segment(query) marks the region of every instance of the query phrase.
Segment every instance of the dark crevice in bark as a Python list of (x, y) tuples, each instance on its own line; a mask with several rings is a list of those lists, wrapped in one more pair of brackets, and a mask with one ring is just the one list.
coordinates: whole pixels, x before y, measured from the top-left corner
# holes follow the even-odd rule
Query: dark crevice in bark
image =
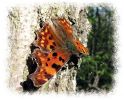
[[(28, 75), (27, 78), (24, 82), (22, 82), (19, 84), (23, 87), (23, 91), (26, 92), (28, 91), (29, 92), (35, 91), (39, 89), (38, 87), (35, 87), (31, 79), (28, 78)], [(28, 68), (29, 75), (35, 72), (36, 68), (37, 68), (37, 64), (34, 58), (31, 57), (33, 56), (29, 55), (26, 61), (26, 64)], [(32, 44), (31, 44), (30, 48), (31, 50), (32, 53), (37, 47)]]

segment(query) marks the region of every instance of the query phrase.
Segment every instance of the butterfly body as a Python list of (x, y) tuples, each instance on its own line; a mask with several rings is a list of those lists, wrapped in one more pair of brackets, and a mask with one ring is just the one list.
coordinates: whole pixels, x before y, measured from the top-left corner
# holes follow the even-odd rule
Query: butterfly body
[(36, 34), (37, 34), (37, 38), (34, 42), (34, 44), (39, 48), (35, 50), (34, 51), (32, 54), (33, 58), (35, 58), (38, 66), (35, 72), (34, 73), (29, 75), (29, 77), (33, 82), (36, 87), (38, 87), (42, 85), (52, 78), (64, 65), (69, 59), (72, 54), (81, 53), (84, 55), (88, 55), (88, 50), (78, 39), (73, 36), (73, 30), (70, 23), (64, 18), (60, 18), (56, 19), (52, 19), (47, 23), (45, 23), (45, 24), (42, 28), (38, 30)]

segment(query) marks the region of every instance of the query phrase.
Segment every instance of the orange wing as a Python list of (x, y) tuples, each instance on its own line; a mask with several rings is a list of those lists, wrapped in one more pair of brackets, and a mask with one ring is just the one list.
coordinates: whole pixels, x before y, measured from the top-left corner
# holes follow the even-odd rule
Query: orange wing
[(73, 35), (73, 31), (72, 27), (68, 21), (64, 18), (59, 18), (58, 21), (59, 24), (63, 29), (67, 35), (67, 37), (73, 37), (73, 36), (72, 33)]
[(56, 19), (52, 19), (52, 21), (53, 25), (56, 30), (56, 32), (58, 36), (59, 37), (64, 41), (68, 39), (73, 38), (73, 30), (69, 22), (64, 18), (60, 18)]
[[(38, 66), (36, 70), (33, 74), (29, 75), (29, 77), (33, 82), (36, 87), (38, 87), (42, 85), (52, 78), (63, 66), (68, 60), (71, 54), (71, 53), (65, 45), (66, 40), (68, 40), (68, 39), (74, 44), (77, 49), (77, 51), (86, 55), (88, 54), (88, 49), (84, 47), (84, 45), (77, 39), (73, 37), (73, 31), (71, 26), (67, 20), (63, 18), (60, 18), (56, 20), (55, 19), (53, 25), (47, 24), (43, 25), (45, 26), (37, 32), (37, 39), (33, 43), (41, 49), (36, 49), (32, 54), (33, 56), (36, 60)], [(44, 50), (48, 52), (45, 52), (41, 51), (42, 48)]]
[(37, 38), (34, 42), (34, 44), (40, 48), (41, 49), (35, 49), (33, 53), (32, 54), (36, 61), (38, 66), (36, 70), (33, 74), (29, 75), (29, 78), (33, 81), (34, 85), (38, 87), (45, 83), (55, 75), (62, 67), (68, 60), (71, 54), (68, 50), (67, 51), (65, 47), (64, 49), (64, 41), (62, 41), (61, 37), (58, 36), (56, 32), (57, 32), (55, 28), (53, 28), (55, 27), (49, 24), (47, 22), (41, 29), (37, 31), (36, 36), (37, 34)]
[(29, 75), (29, 77), (33, 82), (36, 87), (38, 87), (42, 85), (52, 78), (63, 66), (68, 60), (71, 54), (71, 53), (67, 51), (69, 50), (64, 51), (66, 50), (56, 50), (52, 52), (48, 53), (44, 53), (40, 51), (42, 50), (39, 49), (36, 49), (34, 53), (33, 52), (33, 57), (36, 59), (38, 66), (37, 70), (33, 73), (34, 74)]
[(89, 55), (89, 51), (88, 48), (86, 48), (76, 37), (75, 39), (73, 35), (73, 31), (72, 27), (68, 21), (64, 18), (59, 18), (58, 21), (59, 25), (62, 27), (65, 32), (69, 41), (70, 39), (71, 41), (75, 46), (78, 52), (79, 52), (85, 55)]
[(79, 52), (83, 54), (84, 55), (89, 55), (89, 51), (88, 48), (87, 48), (77, 39), (73, 39), (73, 42), (76, 47), (76, 48), (78, 51)]
[(51, 51), (55, 50), (57, 48), (62, 46), (62, 44), (59, 40), (54, 33), (54, 32), (51, 26), (47, 23), (43, 26), (44, 27), (40, 29), (36, 32), (37, 38), (34, 42), (35, 45), (39, 47), (39, 48), (44, 50)]

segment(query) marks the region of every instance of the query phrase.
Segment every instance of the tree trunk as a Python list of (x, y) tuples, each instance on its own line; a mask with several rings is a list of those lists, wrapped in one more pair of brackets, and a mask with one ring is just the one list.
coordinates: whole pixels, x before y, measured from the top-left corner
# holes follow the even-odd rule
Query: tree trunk
[[(34, 7), (36, 6), (24, 7), (15, 7), (9, 10), (9, 17), (10, 33), (11, 33), (9, 38), (10, 44), (9, 43), (10, 48), (9, 67), (10, 74), (9, 81), (9, 87), (10, 87), (15, 90), (22, 91), (24, 90), (20, 84), (20, 82), (27, 80), (26, 79), (28, 74), (28, 69), (26, 64), (26, 60), (29, 56), (31, 53), (30, 44), (34, 41), (35, 37), (35, 36), (34, 32), (39, 29), (42, 24), (41, 22), (44, 21), (44, 22), (50, 19), (50, 18), (59, 16), (59, 17), (63, 16), (68, 19), (73, 23), (72, 26), (74, 30), (74, 34), (77, 36), (79, 36), (80, 40), (85, 44), (87, 44), (87, 35), (90, 30), (91, 27), (86, 16), (86, 9), (78, 6), (79, 7), (73, 6), (75, 5), (58, 4), (55, 4), (51, 5), (45, 5)], [(51, 91), (58, 93), (64, 92), (65, 93), (76, 93), (76, 75), (77, 71), (74, 67), (74, 66), (70, 68), (68, 64), (65, 64), (66, 68), (65, 70), (59, 71), (59, 73), (42, 87), (39, 90), (38, 88), (38, 92), (53, 92)]]

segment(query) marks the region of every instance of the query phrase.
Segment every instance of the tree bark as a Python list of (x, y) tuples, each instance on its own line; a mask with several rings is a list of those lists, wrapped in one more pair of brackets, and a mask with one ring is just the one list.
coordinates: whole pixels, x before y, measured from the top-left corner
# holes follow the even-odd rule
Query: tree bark
[[(10, 34), (11, 32), (9, 39), (10, 42), (9, 47), (10, 47), (9, 68), (10, 75), (9, 80), (9, 87), (10, 87), (15, 90), (22, 91), (23, 91), (22, 86), (21, 88), (20, 82), (25, 81), (27, 77), (28, 73), (28, 69), (26, 64), (26, 60), (31, 53), (30, 46), (33, 41), (34, 41), (35, 37), (35, 36), (34, 32), (40, 28), (41, 24), (41, 20), (45, 22), (46, 21), (53, 17), (61, 17), (70, 18), (73, 23), (72, 28), (73, 26), (75, 36), (79, 37), (82, 42), (86, 45), (87, 43), (87, 35), (90, 30), (91, 27), (88, 21), (86, 14), (86, 7), (77, 7), (71, 4), (68, 5), (64, 4), (55, 4), (51, 5), (45, 5), (37, 6), (23, 7), (15, 7), (9, 10), (9, 16)], [(67, 67), (69, 67), (68, 64), (65, 64), (66, 68), (65, 70), (61, 71), (56, 75), (52, 79), (39, 89), (38, 88), (38, 92), (44, 92), (69, 93), (76, 93), (76, 75), (77, 71), (74, 67), (70, 68)]]

